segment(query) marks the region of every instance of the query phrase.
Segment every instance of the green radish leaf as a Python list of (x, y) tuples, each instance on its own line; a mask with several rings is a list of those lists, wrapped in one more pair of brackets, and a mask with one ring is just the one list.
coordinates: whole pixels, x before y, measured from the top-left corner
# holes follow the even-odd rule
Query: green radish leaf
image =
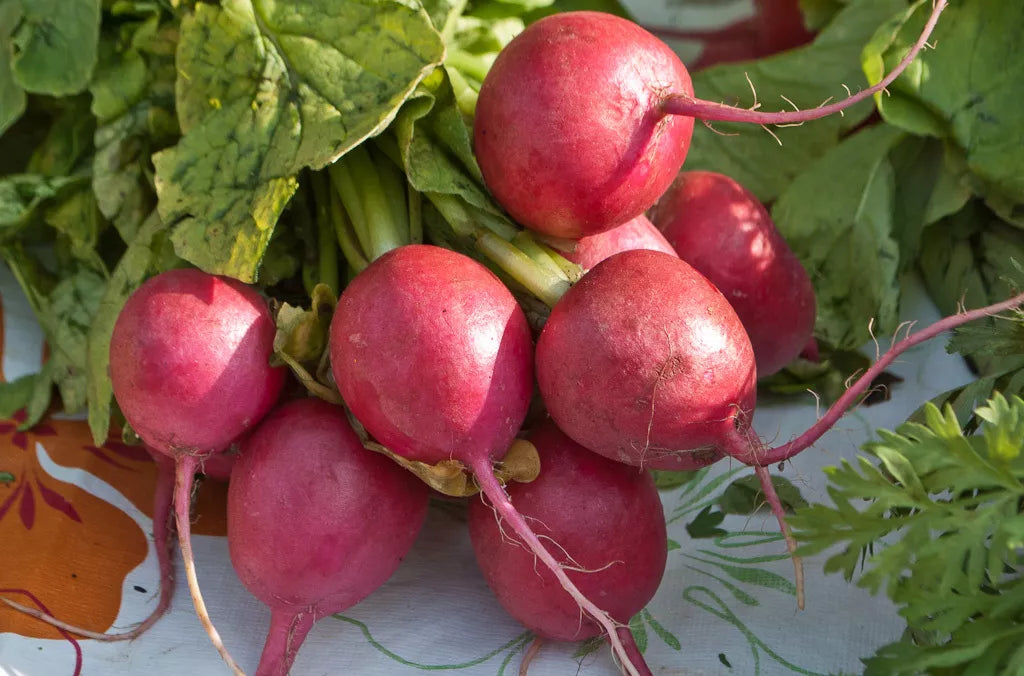
[(37, 174), (17, 174), (0, 178), (0, 241), (8, 241), (16, 236), (33, 221), (38, 212), (39, 207), (56, 197), (71, 186), (81, 183), (88, 178), (63, 176), (52, 178), (47, 178)]
[(149, 273), (154, 256), (153, 248), (157, 241), (157, 235), (165, 228), (155, 210), (138, 230), (134, 238), (114, 269), (96, 308), (87, 336), (86, 372), (88, 412), (88, 420), (95, 444), (102, 445), (108, 437), (113, 395), (109, 372), (109, 358), (110, 342), (117, 317), (131, 293), (141, 285)]
[(27, 99), (24, 89), (15, 80), (11, 65), (12, 48), (10, 38), (10, 32), (17, 24), (21, 15), (21, 6), (19, 1), (0, 2), (0, 136), (18, 120), (26, 109)]
[[(930, 296), (944, 315), (953, 314), (961, 307), (976, 308), (1011, 297), (1024, 280), (1024, 276), (1015, 262), (1024, 260), (1024, 231), (1003, 221), (978, 200), (974, 200), (964, 209), (930, 227), (923, 236), (918, 265)], [(956, 334), (965, 337), (958, 343), (954, 341), (953, 348), (970, 359), (982, 376), (1004, 375), (1024, 367), (1024, 353), (1016, 349), (1017, 323), (987, 318), (961, 330)]]
[(95, 119), (89, 113), (89, 100), (86, 94), (57, 100), (55, 114), (46, 136), (35, 148), (25, 168), (25, 173), (36, 174), (53, 178), (74, 174), (82, 169), (92, 151), (93, 135), (96, 125)]
[(26, 407), (31, 397), (35, 384), (37, 374), (29, 374), (20, 377), (13, 381), (5, 382), (0, 382), (0, 418), (9, 418), (17, 411)]
[(959, 160), (939, 140), (920, 137), (909, 137), (894, 147), (890, 156), (897, 187), (894, 197), (894, 238), (898, 245), (901, 272), (910, 269), (918, 259), (923, 235), (927, 226), (961, 210), (972, 196), (969, 180)]
[(180, 134), (174, 113), (175, 51), (177, 44), (177, 26), (172, 23), (160, 25), (153, 19), (139, 25), (135, 30), (130, 46), (123, 50), (104, 49), (90, 88), (93, 113), (100, 122), (95, 135), (92, 183), (98, 206), (104, 217), (112, 222), (125, 242), (132, 242), (140, 226), (156, 206), (156, 195), (151, 182), (152, 174), (151, 155), (176, 142)]
[[(972, 177), (974, 190), (1005, 220), (1024, 226), (1024, 145), (1007, 141), (1024, 135), (1024, 112), (1012, 83), (1024, 81), (1024, 46), (1019, 38), (1024, 32), (1024, 17), (1018, 4), (999, 0), (966, 0), (948, 5), (931, 38), (940, 48), (923, 51), (914, 64), (888, 88), (888, 95), (875, 95), (879, 109), (886, 122), (917, 134), (938, 136), (955, 145)], [(921, 0), (913, 8), (910, 18), (879, 34), (864, 53), (864, 67), (873, 82), (879, 81), (881, 70), (890, 68), (916, 39), (932, 4)]]
[(33, 382), (33, 388), (28, 402), (26, 406), (26, 418), (18, 426), (19, 431), (24, 431), (32, 428), (42, 419), (49, 409), (52, 399), (53, 389), (54, 367), (53, 360), (44, 363), (39, 373), (37, 373)]
[(66, 238), (71, 254), (77, 261), (86, 265), (97, 272), (106, 275), (106, 268), (96, 249), (100, 235), (106, 225), (99, 212), (95, 195), (90, 186), (86, 185), (81, 187), (47, 212), (45, 219), (47, 223)]
[[(763, 110), (780, 110), (791, 108), (783, 96), (801, 108), (813, 108), (829, 98), (840, 99), (847, 95), (844, 85), (855, 91), (866, 86), (866, 79), (858, 66), (861, 50), (882, 22), (906, 7), (904, 0), (862, 0), (844, 8), (811, 44), (756, 61), (713, 66), (692, 75), (696, 97), (747, 107), (753, 104), (752, 85)], [(842, 135), (855, 127), (872, 113), (872, 104), (865, 101), (845, 111), (843, 116), (835, 115), (797, 127), (772, 128), (773, 136), (755, 125), (712, 123), (713, 130), (697, 122), (684, 169), (715, 171), (729, 175), (766, 202), (776, 199), (799, 174), (806, 172), (823, 153), (838, 143)], [(840, 178), (832, 179), (830, 190), (842, 185)], [(820, 203), (830, 201), (820, 199), (820, 192), (813, 201)]]
[(895, 195), (894, 171), (888, 156), (891, 149), (905, 137), (903, 131), (882, 124), (862, 130), (828, 151), (799, 175), (779, 198), (772, 210), (773, 219), (814, 280), (818, 310), (815, 335), (839, 349), (854, 349), (871, 339), (872, 319), (875, 335), (891, 333), (896, 327), (899, 292), (898, 276), (899, 254), (893, 235), (893, 219)]
[(105, 291), (106, 280), (94, 271), (83, 267), (60, 281), (51, 294), (52, 330), (48, 336), (51, 352), (50, 360), (46, 363), (52, 366), (53, 380), (59, 389), (65, 412), (74, 413), (85, 408), (87, 401), (87, 337)]
[(403, 165), (410, 184), (419, 192), (458, 196), (470, 204), (504, 219), (501, 211), (489, 197), (483, 184), (482, 175), (472, 151), (471, 131), (458, 108), (449, 78), (443, 69), (438, 69), (418, 88), (414, 96), (401, 110), (392, 128), (397, 139)]
[(221, 8), (202, 3), (182, 22), (178, 58), (177, 112), (184, 136), (177, 145), (154, 156), (160, 217), (174, 227), (173, 240), (177, 254), (203, 269), (252, 283), (278, 218), (297, 187), (296, 175), (303, 167), (322, 168), (354, 146), (385, 128), (422, 78), (443, 59), (444, 47), (424, 10), (392, 0), (336, 4), (321, 0), (274, 3), (269, 0), (225, 0)]
[(15, 82), (23, 89), (33, 93), (61, 96), (82, 92), (87, 86), (97, 59), (101, 13), (101, 0), (21, 0), (20, 20), (10, 38), (13, 50), (10, 66)]

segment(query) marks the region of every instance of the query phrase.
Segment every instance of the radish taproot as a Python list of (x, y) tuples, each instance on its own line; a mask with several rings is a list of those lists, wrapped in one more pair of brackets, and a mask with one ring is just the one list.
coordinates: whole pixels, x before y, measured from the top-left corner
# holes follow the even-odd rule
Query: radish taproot
[(175, 269), (150, 278), (129, 297), (116, 321), (110, 345), (110, 373), (115, 397), (129, 424), (148, 447), (176, 461), (174, 503), (179, 542), (190, 592), (199, 618), (222, 658), (237, 674), (241, 672), (222, 643), (207, 613), (195, 574), (189, 514), (193, 479), (207, 457), (223, 452), (272, 408), (285, 381), (285, 369), (270, 366), (275, 325), (265, 301), (256, 291), (238, 281), (192, 269)]
[(646, 216), (641, 215), (623, 224), (602, 232), (580, 238), (572, 251), (561, 252), (565, 258), (580, 265), (584, 270), (588, 270), (604, 259), (616, 253), (634, 249), (648, 249), (676, 255), (676, 251), (665, 237)]
[(429, 489), (421, 482), (383, 455), (366, 450), (338, 407), (317, 399), (302, 399), (284, 404), (270, 414), (244, 442), (229, 483), (227, 509), (228, 544), (231, 562), (244, 587), (271, 609), (270, 627), (256, 676), (286, 676), (306, 635), (317, 620), (355, 605), (389, 579), (411, 547), (426, 517)]
[(815, 317), (815, 295), (809, 276), (778, 230), (762, 203), (751, 193), (731, 178), (719, 173), (703, 171), (683, 171), (650, 211), (650, 218), (671, 244), (677, 254), (716, 285), (734, 308), (749, 336), (754, 352), (759, 378), (777, 372), (798, 356), (812, 342)]
[(553, 14), (530, 25), (502, 49), (481, 86), (474, 119), (474, 150), (487, 187), (509, 214), (525, 227), (553, 237), (578, 238), (618, 226), (648, 210), (669, 186), (685, 161), (695, 119), (746, 122), (762, 125), (800, 123), (836, 113), (886, 88), (913, 59), (930, 34), (947, 0), (939, 0), (917, 43), (895, 69), (876, 85), (834, 103), (807, 110), (763, 112), (696, 99), (687, 69), (671, 49), (639, 25), (615, 15), (586, 11)]
[[(569, 577), (587, 597), (601, 598), (602, 606), (614, 620), (624, 625), (651, 600), (658, 588), (666, 567), (667, 541), (665, 517), (656, 486), (650, 474), (600, 456), (575, 443), (549, 421), (529, 434), (528, 440), (537, 448), (543, 469), (535, 481), (508, 485), (509, 497), (521, 514), (535, 524), (538, 533), (554, 544), (547, 548), (570, 570)], [(540, 637), (560, 641), (581, 641), (601, 634), (602, 628), (590, 619), (581, 621), (578, 606), (548, 570), (536, 567), (534, 555), (514, 535), (507, 532), (485, 501), (476, 499), (469, 507), (469, 529), (475, 556), (487, 582), (508, 613)], [(619, 635), (628, 648), (634, 643), (628, 628)]]
[(617, 635), (617, 623), (581, 593), (512, 504), (494, 473), (493, 463), (500, 460), (511, 445), (527, 413), (533, 389), (533, 344), (526, 317), (509, 290), (486, 267), (459, 253), (429, 245), (405, 245), (380, 256), (353, 279), (339, 298), (330, 329), (330, 352), (332, 372), (344, 401), (369, 434), (399, 457), (431, 464), (454, 460), (463, 464), (473, 475), (496, 512), (552, 572), (582, 610), (596, 620), (611, 639), (616, 656), (630, 675), (641, 673)]

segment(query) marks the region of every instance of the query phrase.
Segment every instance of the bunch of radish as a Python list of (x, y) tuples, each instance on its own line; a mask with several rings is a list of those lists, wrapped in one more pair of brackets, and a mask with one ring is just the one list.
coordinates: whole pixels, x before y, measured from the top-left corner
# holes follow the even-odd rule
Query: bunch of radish
[[(779, 370), (800, 354), (814, 354), (814, 294), (810, 279), (755, 197), (726, 175), (682, 171), (695, 119), (788, 124), (830, 115), (885, 88), (922, 48), (945, 3), (939, 0), (917, 44), (894, 72), (870, 89), (813, 110), (766, 113), (695, 100), (687, 70), (670, 49), (634, 23), (594, 11), (556, 14), (532, 24), (502, 51), (482, 85), (473, 126), (474, 148), (488, 190), (515, 221), (552, 243), (587, 271), (553, 306), (539, 334), (533, 333), (519, 301), (494, 273), (470, 257), (439, 246), (412, 244), (392, 249), (367, 264), (341, 293), (330, 325), (329, 354), (337, 405), (306, 398), (279, 403), (286, 371), (271, 365), (275, 324), (266, 298), (236, 281), (190, 269), (166, 272), (145, 283), (124, 306), (111, 343), (111, 375), (119, 407), (140, 438), (175, 475), (174, 510), (186, 573), (197, 613), (227, 664), (241, 674), (206, 614), (188, 539), (192, 476), (233, 448), (228, 507), (228, 536), (232, 563), (245, 586), (272, 609), (271, 627), (257, 674), (285, 675), (314, 621), (353, 605), (384, 583), (409, 551), (424, 520), (429, 490), (400, 466), (455, 466), (469, 474), (481, 494), (470, 504), (470, 534), (479, 565), (503, 607), (542, 639), (569, 641), (604, 635), (624, 674), (650, 674), (627, 625), (654, 595), (664, 572), (667, 552), (664, 513), (648, 469), (689, 470), (730, 457), (754, 467), (784, 532), (788, 532), (766, 468), (810, 447), (864, 392), (876, 374), (908, 347), (977, 317), (1019, 305), (1024, 297), (948, 318), (895, 344), (807, 433), (777, 448), (767, 448), (752, 429), (758, 378)], [(531, 483), (505, 483), (502, 460), (520, 435), (535, 447), (541, 472)], [(544, 418), (527, 420), (536, 388), (543, 402)]]

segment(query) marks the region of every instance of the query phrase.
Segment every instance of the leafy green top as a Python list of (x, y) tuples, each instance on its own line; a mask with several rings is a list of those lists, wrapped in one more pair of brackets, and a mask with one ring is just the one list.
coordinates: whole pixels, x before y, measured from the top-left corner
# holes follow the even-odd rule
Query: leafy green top
[(875, 593), (882, 589), (896, 603), (909, 628), (908, 636), (867, 660), (869, 674), (915, 674), (941, 667), (958, 667), (970, 673), (1019, 673), (1024, 667), (1024, 579), (1021, 575), (1024, 533), (1024, 399), (997, 394), (975, 412), (982, 421), (981, 434), (965, 436), (951, 406), (941, 411), (931, 403), (925, 409), (923, 423), (907, 422), (895, 431), (879, 431), (880, 440), (864, 446), (869, 456), (827, 470), (832, 506), (818, 504), (799, 509), (790, 521), (806, 555), (839, 546), (840, 550), (828, 559), (825, 572), (841, 572), (849, 580), (863, 564), (857, 583)]

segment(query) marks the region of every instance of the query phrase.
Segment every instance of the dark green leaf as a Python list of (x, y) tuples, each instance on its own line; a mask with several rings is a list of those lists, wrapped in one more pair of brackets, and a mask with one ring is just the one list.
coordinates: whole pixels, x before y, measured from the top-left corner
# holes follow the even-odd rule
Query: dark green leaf
[(173, 241), (179, 255), (208, 271), (253, 281), (276, 221), (297, 187), (296, 174), (304, 167), (321, 168), (345, 152), (385, 127), (417, 84), (442, 58), (444, 48), (425, 11), (391, 0), (336, 4), (321, 0), (275, 3), (264, 0), (226, 0), (221, 8), (199, 3), (195, 14), (184, 19), (178, 53), (178, 116), (185, 135), (177, 145), (154, 156), (160, 216), (175, 227)]
[(12, 48), (10, 38), (10, 32), (20, 19), (21, 11), (20, 1), (0, 2), (0, 137), (18, 120), (25, 110), (27, 102), (27, 98), (24, 89), (15, 81), (11, 66), (11, 60)]
[(64, 278), (54, 289), (51, 296), (52, 330), (48, 336), (51, 352), (48, 366), (52, 365), (53, 379), (60, 392), (65, 411), (69, 413), (79, 412), (85, 407), (87, 399), (87, 337), (106, 287), (106, 280), (95, 272), (86, 268), (80, 268), (77, 272)]
[(22, 8), (21, 20), (11, 37), (14, 53), (11, 63), (11, 70), (18, 85), (29, 92), (59, 96), (82, 92), (87, 85), (96, 62), (101, 14), (99, 0), (21, 0)]
[[(889, 88), (890, 96), (877, 96), (880, 111), (888, 122), (919, 134), (932, 134), (948, 139), (963, 155), (967, 166), (974, 177), (974, 187), (1004, 219), (1024, 226), (1024, 145), (1007, 141), (1020, 137), (1024, 131), (1024, 114), (1014, 87), (1009, 84), (1024, 80), (1024, 48), (1019, 37), (1024, 33), (1024, 14), (1017, 3), (994, 0), (965, 0), (949, 4), (931, 37), (938, 48), (923, 52), (916, 63)], [(892, 65), (916, 38), (932, 4), (922, 0), (910, 20), (904, 23), (891, 40), (891, 45), (880, 55), (878, 49), (865, 54), (865, 67), (870, 71), (872, 82), (881, 78), (880, 71)]]
[(14, 475), (8, 472), (4, 471), (0, 471), (0, 484), (8, 484), (12, 483), (17, 479)]
[(109, 356), (110, 342), (117, 317), (130, 294), (145, 280), (153, 258), (153, 247), (156, 236), (164, 227), (155, 211), (144, 223), (113, 271), (102, 297), (99, 301), (87, 337), (87, 361), (86, 365), (88, 418), (94, 441), (98, 446), (106, 441), (109, 431), (113, 393), (109, 373)]
[[(955, 313), (962, 307), (971, 308), (981, 307), (1010, 297), (1023, 278), (1014, 261), (1024, 261), (1024, 231), (1003, 222), (975, 199), (966, 208), (928, 228), (923, 239), (918, 264), (930, 296), (944, 315)], [(971, 351), (961, 353), (970, 358), (983, 375), (998, 375), (1024, 366), (1024, 358), (1019, 354), (1000, 354), (986, 346), (983, 337), (970, 343)], [(991, 319), (977, 322), (962, 335), (979, 337), (977, 331), (986, 330), (990, 332), (995, 342), (1012, 351), (1014, 327), (1000, 319)], [(994, 327), (997, 323), (1001, 327), (997, 333)]]
[(29, 374), (20, 377), (13, 381), (5, 382), (0, 382), (0, 418), (8, 419), (17, 411), (26, 407), (33, 391), (38, 374)]
[(12, 239), (37, 216), (37, 209), (48, 201), (58, 196), (65, 189), (88, 179), (77, 177), (64, 177), (46, 178), (36, 174), (20, 174), (0, 178), (0, 241)]
[(817, 300), (816, 336), (841, 349), (857, 348), (872, 337), (868, 327), (872, 321), (875, 334), (892, 332), (896, 326), (899, 292), (898, 278), (899, 254), (893, 235), (893, 223), (895, 183), (889, 152), (904, 136), (902, 131), (883, 125), (865, 129), (851, 136), (827, 152), (799, 175), (779, 198), (772, 210), (772, 215), (781, 232), (807, 269), (814, 283)]

